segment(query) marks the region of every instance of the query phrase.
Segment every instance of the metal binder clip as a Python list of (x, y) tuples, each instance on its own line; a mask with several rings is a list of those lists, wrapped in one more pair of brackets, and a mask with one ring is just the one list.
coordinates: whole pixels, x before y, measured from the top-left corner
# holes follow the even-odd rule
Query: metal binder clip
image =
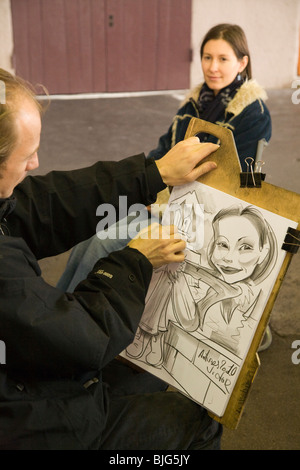
[[(253, 168), (254, 159), (252, 157), (248, 157), (244, 159), (246, 160), (245, 161), (247, 166), (247, 173), (246, 186), (248, 186), (248, 182), (249, 168), (250, 167), (252, 177), (253, 185), (256, 186), (254, 175)], [(247, 162), (250, 161), (250, 163)]]
[(258, 160), (255, 164), (254, 172), (261, 173), (262, 171), (262, 167), (265, 163), (264, 161), (260, 160)]
[(285, 237), (284, 242), (281, 248), (293, 254), (297, 253), (300, 246), (300, 232), (299, 230), (288, 227), (287, 233)]
[[(245, 158), (245, 162), (247, 166), (247, 171), (240, 173), (240, 187), (261, 188), (261, 182), (265, 180), (265, 175), (262, 171), (262, 167), (265, 163), (264, 161), (260, 160), (255, 163), (254, 158), (250, 157)], [(252, 168), (254, 164), (254, 169)], [(249, 177), (251, 173), (251, 178)]]

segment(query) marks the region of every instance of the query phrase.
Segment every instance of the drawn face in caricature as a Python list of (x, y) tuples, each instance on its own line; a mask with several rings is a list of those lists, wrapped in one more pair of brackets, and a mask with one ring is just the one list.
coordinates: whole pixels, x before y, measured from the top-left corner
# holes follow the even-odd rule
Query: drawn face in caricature
[(227, 283), (231, 284), (249, 278), (253, 272), (256, 266), (262, 262), (266, 255), (267, 251), (259, 245), (259, 233), (255, 227), (248, 218), (239, 216), (227, 216), (217, 222), (215, 229), (215, 238), (211, 261)]

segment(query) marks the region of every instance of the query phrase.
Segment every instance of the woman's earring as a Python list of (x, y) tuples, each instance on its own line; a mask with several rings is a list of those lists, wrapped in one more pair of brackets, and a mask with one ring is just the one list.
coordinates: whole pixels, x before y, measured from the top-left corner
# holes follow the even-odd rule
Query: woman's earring
[(242, 78), (240, 73), (238, 73), (237, 78), (238, 81), (242, 80), (240, 79)]

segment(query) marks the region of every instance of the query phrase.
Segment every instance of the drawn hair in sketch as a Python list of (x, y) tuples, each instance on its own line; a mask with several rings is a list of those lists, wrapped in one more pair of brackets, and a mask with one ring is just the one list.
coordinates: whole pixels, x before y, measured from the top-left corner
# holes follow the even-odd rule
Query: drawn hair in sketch
[(212, 222), (213, 232), (214, 234), (208, 246), (208, 264), (215, 270), (216, 268), (212, 261), (212, 254), (216, 245), (219, 222), (226, 217), (234, 216), (247, 218), (252, 224), (256, 230), (259, 236), (259, 246), (260, 250), (267, 246), (267, 253), (261, 263), (256, 265), (252, 273), (249, 277), (249, 280), (255, 285), (257, 285), (267, 278), (272, 270), (277, 258), (277, 251), (275, 235), (269, 223), (265, 220), (260, 211), (253, 206), (247, 206), (243, 208), (241, 205), (235, 205), (220, 210), (215, 216)]
[[(158, 368), (164, 361), (163, 335), (168, 331), (170, 321), (175, 322), (185, 331), (193, 332), (199, 329), (205, 332), (207, 312), (209, 312), (208, 324), (214, 321), (214, 329), (209, 333), (211, 338), (236, 353), (239, 343), (239, 336), (231, 334), (227, 337), (222, 331), (226, 331), (233, 318), (242, 325), (255, 319), (255, 311), (262, 293), (261, 283), (269, 276), (277, 259), (277, 244), (273, 230), (260, 211), (253, 206), (244, 207), (237, 204), (218, 211), (210, 224), (212, 236), (205, 253), (207, 260), (203, 265), (188, 259), (173, 273), (165, 269), (154, 272), (157, 279), (153, 285), (134, 341), (126, 350), (127, 356), (139, 359), (143, 355), (149, 343), (150, 348), (145, 356), (145, 362)], [(185, 223), (185, 228), (192, 225)], [(182, 211), (177, 214), (182, 215)]]
[(183, 328), (189, 331), (195, 331), (198, 327), (203, 331), (207, 311), (219, 305), (219, 311), (225, 322), (229, 324), (234, 313), (239, 311), (244, 318), (249, 318), (255, 309), (261, 293), (261, 288), (257, 287), (270, 275), (277, 258), (276, 238), (270, 225), (256, 208), (252, 206), (244, 207), (237, 205), (220, 210), (213, 219), (212, 223), (213, 235), (207, 249), (207, 260), (209, 267), (197, 266), (187, 262), (183, 272), (205, 283), (209, 287), (204, 297), (194, 303), (184, 289), (173, 293), (173, 307), (177, 321)]

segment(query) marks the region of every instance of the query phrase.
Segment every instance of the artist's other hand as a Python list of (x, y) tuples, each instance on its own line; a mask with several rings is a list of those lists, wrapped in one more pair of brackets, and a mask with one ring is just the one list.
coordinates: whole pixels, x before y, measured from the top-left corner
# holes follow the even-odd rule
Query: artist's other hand
[(184, 250), (186, 246), (186, 242), (180, 238), (175, 226), (163, 226), (155, 222), (144, 229), (134, 238), (128, 243), (128, 246), (141, 252), (145, 256), (146, 256), (154, 268), (157, 268), (165, 264), (174, 263), (181, 263), (184, 259)]
[(156, 161), (156, 163), (164, 183), (169, 186), (176, 186), (188, 183), (194, 181), (204, 174), (216, 168), (217, 167), (216, 163), (209, 161), (200, 164), (201, 161), (219, 148), (219, 145), (211, 143), (200, 143), (198, 137), (191, 137), (178, 143), (162, 158)]

